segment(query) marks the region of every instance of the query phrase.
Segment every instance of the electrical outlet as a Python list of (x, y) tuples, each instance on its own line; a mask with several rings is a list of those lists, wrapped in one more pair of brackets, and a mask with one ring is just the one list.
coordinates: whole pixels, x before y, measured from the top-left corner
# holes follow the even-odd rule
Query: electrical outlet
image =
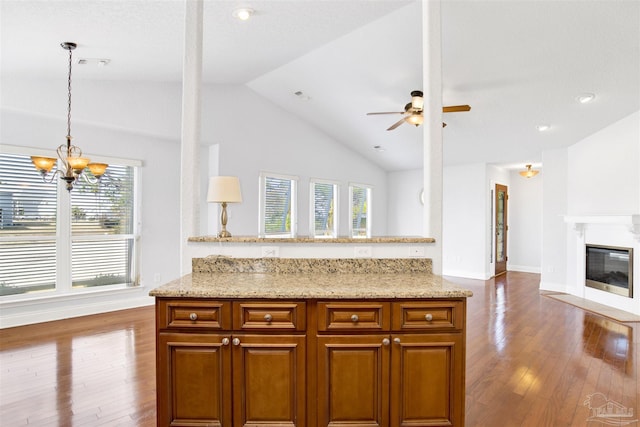
[(410, 247), (409, 250), (409, 256), (412, 257), (425, 257), (425, 248), (423, 247)]
[(354, 256), (357, 258), (371, 258), (372, 256), (372, 247), (370, 246), (358, 246), (354, 248)]
[(279, 256), (279, 247), (271, 246), (264, 246), (261, 248), (262, 252), (262, 257), (265, 258), (278, 258)]

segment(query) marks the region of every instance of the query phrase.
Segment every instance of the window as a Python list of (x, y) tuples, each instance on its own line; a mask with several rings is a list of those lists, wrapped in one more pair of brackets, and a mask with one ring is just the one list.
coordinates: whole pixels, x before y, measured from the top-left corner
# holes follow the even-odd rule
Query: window
[(111, 159), (107, 174), (100, 185), (88, 183), (81, 179), (69, 194), (58, 176), (53, 183), (45, 183), (33, 166), (29, 156), (19, 152), (23, 149), (16, 148), (10, 153), (0, 153), (0, 295), (67, 292), (84, 288), (109, 285), (137, 285), (136, 265), (135, 186), (138, 162)]
[(310, 184), (310, 210), (311, 216), (310, 223), (312, 226), (312, 237), (323, 237), (334, 238), (338, 236), (338, 213), (339, 187), (337, 183), (331, 181), (311, 179)]
[(354, 238), (367, 238), (371, 237), (371, 209), (372, 187), (370, 186), (359, 184), (350, 184), (349, 189), (349, 196), (351, 207), (350, 236)]
[(297, 229), (296, 195), (297, 191), (297, 177), (292, 176), (261, 173), (260, 178), (260, 199), (259, 232), (262, 237), (295, 237)]

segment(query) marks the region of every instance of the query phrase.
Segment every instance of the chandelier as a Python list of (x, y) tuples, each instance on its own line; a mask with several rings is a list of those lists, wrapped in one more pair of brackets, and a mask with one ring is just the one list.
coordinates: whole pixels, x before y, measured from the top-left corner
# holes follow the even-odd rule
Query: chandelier
[[(43, 181), (52, 183), (58, 174), (62, 180), (66, 182), (66, 189), (70, 192), (73, 188), (74, 184), (81, 176), (86, 181), (93, 184), (98, 183), (100, 179), (105, 173), (108, 165), (104, 163), (93, 163), (87, 158), (82, 156), (82, 150), (77, 146), (71, 144), (71, 88), (72, 52), (78, 45), (72, 42), (64, 42), (60, 44), (62, 48), (69, 51), (68, 95), (67, 133), (66, 143), (59, 146), (57, 150), (58, 159), (54, 158), (38, 156), (30, 156), (35, 168), (41, 173)], [(49, 174), (59, 159), (63, 167), (57, 169), (53, 174)], [(88, 168), (95, 179), (91, 179), (87, 174), (83, 174), (84, 168)]]

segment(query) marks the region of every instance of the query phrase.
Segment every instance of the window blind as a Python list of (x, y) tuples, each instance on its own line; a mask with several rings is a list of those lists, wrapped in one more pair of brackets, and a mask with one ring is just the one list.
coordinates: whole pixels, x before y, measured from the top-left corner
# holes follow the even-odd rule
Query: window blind
[(292, 185), (292, 180), (288, 179), (267, 176), (265, 179), (265, 188), (264, 192), (265, 196), (264, 219), (264, 231), (266, 235), (289, 234), (291, 231), (291, 227)]
[(29, 292), (51, 290), (55, 288), (56, 274), (56, 231), (57, 185), (43, 182), (40, 175), (34, 167), (29, 156), (0, 153), (0, 239), (0, 295), (5, 295)]
[(313, 232), (315, 236), (336, 237), (335, 227), (334, 229), (335, 221), (336, 200), (337, 187), (334, 183), (314, 182), (312, 184), (313, 210), (313, 224), (314, 228)]
[(368, 215), (369, 195), (370, 189), (366, 187), (353, 185), (351, 188), (351, 195), (352, 193), (351, 203), (352, 237), (369, 237), (368, 226)]

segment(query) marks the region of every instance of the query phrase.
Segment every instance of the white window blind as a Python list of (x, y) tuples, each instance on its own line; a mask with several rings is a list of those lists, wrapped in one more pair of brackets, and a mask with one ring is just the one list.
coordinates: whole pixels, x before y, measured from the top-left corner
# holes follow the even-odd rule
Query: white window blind
[(260, 181), (261, 200), (260, 207), (260, 228), (262, 236), (283, 237), (294, 237), (296, 228), (296, 189), (297, 181), (296, 177), (261, 174)]
[[(63, 289), (111, 285), (134, 285), (136, 280), (135, 267), (135, 166), (109, 164), (108, 173), (101, 184), (90, 184), (81, 179), (75, 185), (71, 193), (58, 194), (58, 177), (51, 183), (43, 182), (39, 173), (34, 168), (29, 156), (0, 153), (0, 295), (21, 294), (47, 290), (52, 291)], [(62, 204), (71, 203), (63, 210), (71, 212), (69, 217), (55, 218)], [(57, 226), (71, 231), (71, 235), (64, 232), (57, 233)], [(55, 283), (66, 276), (71, 283)]]
[(57, 186), (43, 182), (40, 175), (33, 166), (30, 157), (18, 155), (0, 153), (0, 238), (0, 295), (6, 295), (30, 292), (54, 290), (56, 280), (56, 232)]
[(76, 185), (71, 193), (72, 243), (72, 287), (86, 287), (121, 284), (132, 285), (135, 279), (133, 275), (134, 219), (134, 168), (130, 166), (110, 165), (108, 169), (108, 176), (103, 178), (103, 182), (94, 184), (82, 181)]
[(313, 229), (313, 237), (337, 237), (338, 231), (338, 184), (333, 182), (313, 179), (310, 182), (311, 218), (311, 222)]
[(351, 211), (350, 233), (353, 238), (359, 238), (371, 237), (371, 199), (372, 189), (370, 186), (358, 184), (351, 184), (349, 188), (350, 195)]

